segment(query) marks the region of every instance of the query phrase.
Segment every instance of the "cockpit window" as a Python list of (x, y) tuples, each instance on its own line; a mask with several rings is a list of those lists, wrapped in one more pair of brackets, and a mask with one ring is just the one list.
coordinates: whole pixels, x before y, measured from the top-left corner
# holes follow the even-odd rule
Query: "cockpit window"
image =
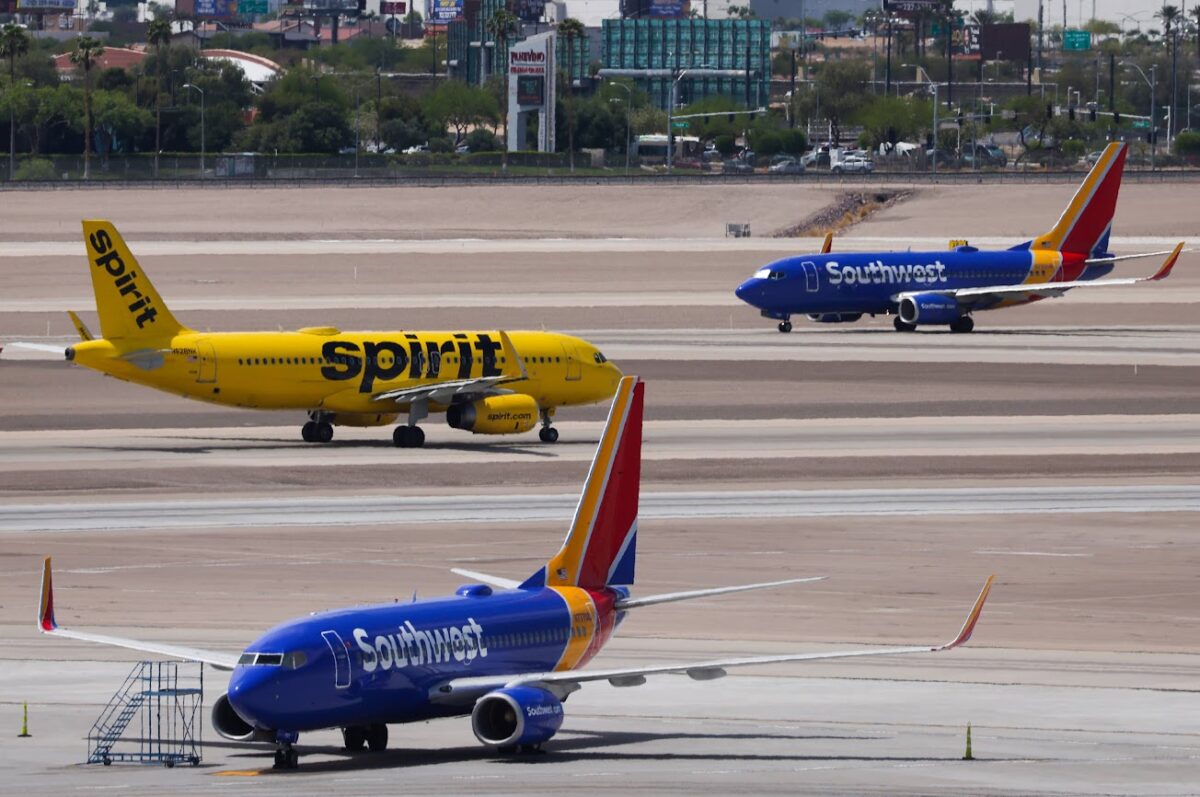
[(772, 271), (767, 267), (765, 267), (760, 269), (753, 274), (753, 277), (759, 279), (767, 279)]
[(607, 362), (607, 358), (602, 353), (598, 352), (594, 352), (593, 357), (594, 361), (598, 364), (602, 364)]
[(293, 651), (283, 655), (282, 662), (282, 666), (287, 669), (298, 669), (306, 664), (307, 660), (306, 654), (302, 651)]
[(238, 664), (243, 665), (274, 666), (280, 666), (283, 662), (284, 654), (278, 653), (261, 653), (245, 652), (239, 657)]
[(769, 272), (769, 279), (776, 281), (782, 280), (786, 278), (786, 273), (782, 271), (773, 270)]

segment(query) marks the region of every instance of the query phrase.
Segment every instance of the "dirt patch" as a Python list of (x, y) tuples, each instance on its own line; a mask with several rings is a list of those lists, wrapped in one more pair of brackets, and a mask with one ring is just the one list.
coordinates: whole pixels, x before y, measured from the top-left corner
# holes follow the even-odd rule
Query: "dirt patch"
[(908, 190), (899, 191), (862, 191), (845, 193), (839, 196), (836, 201), (804, 219), (799, 224), (776, 231), (771, 237), (819, 237), (831, 233), (836, 234), (867, 219), (876, 212), (892, 206), (912, 196), (915, 192)]

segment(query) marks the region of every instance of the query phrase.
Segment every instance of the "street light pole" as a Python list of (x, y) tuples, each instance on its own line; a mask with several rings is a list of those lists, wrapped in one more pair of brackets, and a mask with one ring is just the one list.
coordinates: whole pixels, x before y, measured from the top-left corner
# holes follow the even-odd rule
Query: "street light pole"
[(631, 122), (632, 89), (628, 85), (621, 83), (612, 83), (611, 85), (624, 90), (627, 94), (626, 107), (626, 125), (627, 131), (625, 153), (625, 172), (627, 178), (629, 176), (630, 162)]
[(182, 88), (193, 89), (199, 92), (201, 100), (201, 146), (200, 173), (201, 179), (204, 179), (205, 173), (205, 156), (206, 152), (205, 129), (205, 92), (199, 87), (190, 83), (185, 83)]
[(1150, 103), (1150, 132), (1151, 154), (1151, 168), (1153, 172), (1156, 168), (1156, 146), (1157, 142), (1155, 118), (1156, 71), (1157, 65), (1152, 63), (1149, 79), (1137, 64), (1130, 62), (1121, 62), (1123, 66), (1131, 67), (1135, 69), (1150, 88), (1151, 92)]

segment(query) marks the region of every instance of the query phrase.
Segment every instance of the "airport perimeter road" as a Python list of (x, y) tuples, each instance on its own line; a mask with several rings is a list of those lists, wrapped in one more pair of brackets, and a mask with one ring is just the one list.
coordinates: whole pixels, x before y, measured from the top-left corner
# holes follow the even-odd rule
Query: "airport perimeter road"
[[(217, 527), (520, 522), (558, 520), (567, 524), (579, 499), (577, 494), (545, 495), (491, 494), (424, 497), (368, 496), (242, 500), (116, 501), (101, 503), (10, 503), (0, 507), (0, 533)], [(1140, 485), (1132, 486), (1104, 486), (808, 491), (718, 491), (642, 492), (639, 515), (642, 519), (739, 518), (883, 517), (902, 515), (1048, 514), (1105, 512), (1136, 513), (1200, 511), (1200, 485)]]

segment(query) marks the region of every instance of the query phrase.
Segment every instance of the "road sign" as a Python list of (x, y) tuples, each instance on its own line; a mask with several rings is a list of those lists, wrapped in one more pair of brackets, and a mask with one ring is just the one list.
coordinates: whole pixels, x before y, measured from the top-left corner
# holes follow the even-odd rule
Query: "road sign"
[(687, 129), (689, 126), (689, 120), (673, 120), (672, 124), (673, 128), (678, 129)]
[(1064, 32), (1063, 41), (1063, 51), (1086, 51), (1091, 49), (1091, 34), (1089, 31), (1073, 29), (1068, 29)]
[(1150, 129), (1150, 124), (1149, 120), (1142, 120), (1133, 120), (1131, 126), (1132, 128), (1137, 129)]

